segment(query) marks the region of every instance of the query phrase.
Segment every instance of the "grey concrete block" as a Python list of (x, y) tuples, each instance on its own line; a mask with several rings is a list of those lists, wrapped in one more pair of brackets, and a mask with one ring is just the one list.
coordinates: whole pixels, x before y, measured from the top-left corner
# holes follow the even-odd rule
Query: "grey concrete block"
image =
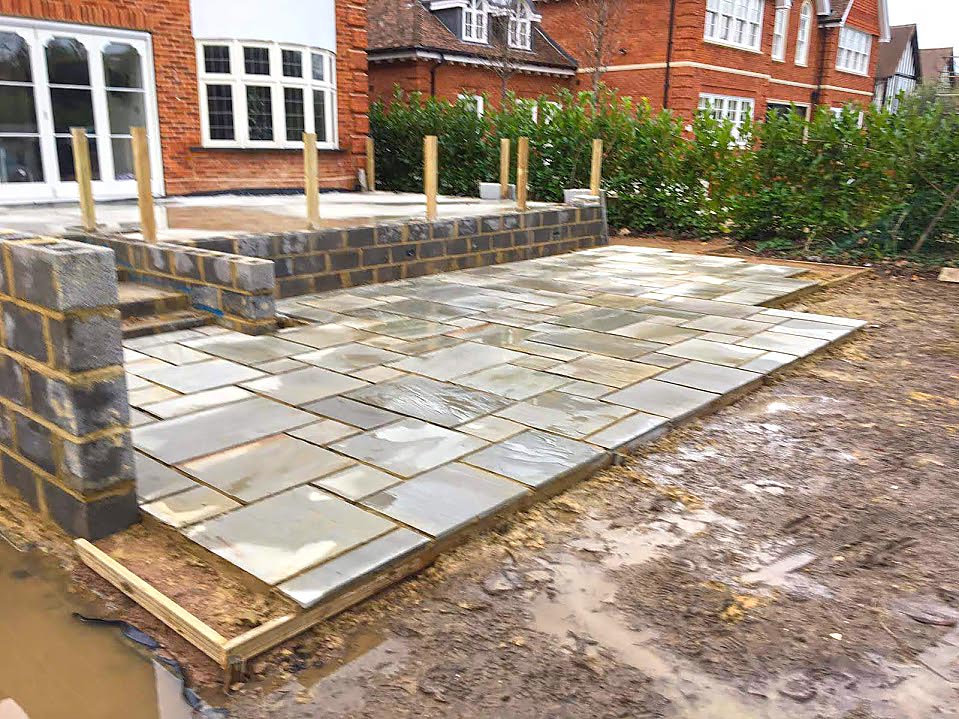
[(481, 231), (485, 233), (490, 232), (499, 232), (502, 228), (502, 220), (500, 216), (490, 216), (481, 218)]
[(252, 320), (274, 318), (276, 314), (275, 301), (273, 297), (268, 295), (245, 295), (227, 291), (222, 291), (223, 310), (229, 314)]
[(0, 456), (0, 465), (2, 465), (4, 482), (18, 493), (23, 500), (35, 510), (39, 510), (39, 499), (34, 472), (26, 465), (14, 457), (3, 452)]
[(126, 382), (123, 376), (86, 385), (72, 385), (33, 371), (29, 371), (29, 379), (33, 412), (75, 435), (80, 436), (103, 428), (129, 424), (129, 408)]
[(192, 304), (195, 308), (208, 310), (212, 309), (216, 310), (221, 309), (221, 301), (220, 297), (221, 291), (214, 287), (203, 285), (194, 285), (187, 290)]
[(304, 254), (293, 257), (293, 274), (297, 276), (317, 274), (326, 271), (326, 258), (328, 256), (324, 253), (311, 254)]
[(474, 235), (478, 233), (478, 226), (476, 218), (461, 218), (456, 221), (457, 227), (457, 236), (462, 237)]
[(60, 477), (64, 484), (77, 492), (90, 493), (108, 488), (120, 482), (133, 480), (135, 476), (133, 447), (129, 431), (120, 435), (108, 437), (85, 443), (75, 443), (61, 440), (61, 449), (63, 460)]
[(47, 362), (48, 356), (43, 330), (43, 319), (40, 314), (31, 310), (6, 302), (3, 306), (3, 321), (6, 345), (9, 349), (43, 362)]
[(56, 367), (69, 371), (81, 371), (122, 364), (123, 358), (121, 318), (118, 311), (107, 315), (97, 315), (82, 317), (68, 317), (63, 320), (48, 320), (51, 342), (54, 352), (53, 360)]
[(111, 250), (82, 243), (65, 241), (46, 244), (10, 244), (13, 273), (13, 283), (17, 296), (35, 304), (61, 311), (117, 304), (118, 299), (115, 260)]
[(430, 239), (430, 223), (426, 222), (412, 222), (408, 224), (408, 241), (415, 242), (424, 241)]
[(169, 264), (167, 251), (159, 247), (144, 245), (143, 249), (144, 261), (146, 265), (143, 269), (149, 271), (153, 271), (168, 274), (172, 274), (172, 270)]
[(344, 247), (344, 234), (342, 230), (334, 229), (329, 230), (317, 231), (309, 233), (308, 251), (313, 252), (318, 252), (337, 249)]
[(375, 229), (375, 241), (378, 245), (399, 243), (403, 241), (404, 233), (404, 225), (396, 223), (392, 224), (385, 224), (377, 225)]
[(272, 292), (275, 285), (274, 263), (266, 261), (245, 260), (232, 260), (236, 270), (236, 285), (238, 289), (254, 292)]
[(243, 237), (237, 238), (236, 242), (237, 252), (242, 255), (252, 257), (266, 258), (271, 256), (271, 237), (262, 235), (251, 235)]
[(0, 445), (14, 449), (13, 421), (11, 411), (4, 407), (0, 406)]
[(22, 366), (12, 358), (6, 355), (0, 355), (0, 395), (22, 406), (26, 400), (26, 393), (25, 389), (27, 380), (25, 371)]
[(201, 279), (201, 272), (200, 267), (205, 254), (201, 251), (173, 250), (170, 252), (172, 266), (175, 274), (179, 277), (194, 279)]
[(436, 240), (453, 238), (455, 227), (455, 221), (445, 220), (441, 220), (431, 223), (431, 237)]
[(233, 266), (235, 263), (231, 257), (220, 255), (208, 255), (201, 258), (205, 281), (215, 284), (229, 286), (233, 286)]
[(375, 243), (375, 233), (373, 227), (358, 227), (346, 230), (346, 243), (347, 247), (356, 248), (361, 248), (372, 247)]
[(50, 482), (44, 482), (44, 491), (45, 499), (51, 519), (71, 535), (94, 541), (101, 539), (138, 522), (140, 517), (135, 492), (132, 487), (129, 492), (116, 495), (111, 495), (87, 502), (77, 498)]
[(52, 475), (56, 475), (56, 463), (51, 430), (46, 427), (18, 413), (14, 415), (17, 435), (18, 453)]

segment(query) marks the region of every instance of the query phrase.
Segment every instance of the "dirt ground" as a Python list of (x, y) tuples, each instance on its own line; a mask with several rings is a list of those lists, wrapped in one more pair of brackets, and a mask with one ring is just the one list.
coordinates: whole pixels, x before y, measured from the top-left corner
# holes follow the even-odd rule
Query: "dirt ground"
[[(188, 662), (206, 697), (240, 719), (328, 717), (602, 717), (918, 719), (959, 716), (959, 333), (959, 287), (929, 281), (869, 276), (804, 298), (794, 309), (868, 319), (871, 325), (850, 341), (798, 366), (744, 399), (653, 444), (625, 465), (616, 467), (472, 540), (428, 569), (254, 662), (252, 680), (222, 695), (214, 668), (117, 593), (99, 587), (110, 608), (161, 637), (167, 651)], [(81, 567), (74, 576), (95, 587), (99, 580)]]

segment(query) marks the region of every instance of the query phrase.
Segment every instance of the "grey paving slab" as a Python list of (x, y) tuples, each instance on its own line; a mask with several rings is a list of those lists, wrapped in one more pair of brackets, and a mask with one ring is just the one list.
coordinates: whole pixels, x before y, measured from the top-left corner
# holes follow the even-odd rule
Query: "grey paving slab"
[(407, 299), (380, 305), (380, 309), (409, 317), (427, 320), (443, 322), (466, 316), (472, 313), (470, 309), (419, 299)]
[(343, 373), (348, 373), (374, 366), (402, 360), (404, 355), (391, 351), (358, 343), (349, 343), (298, 355), (294, 358), (298, 361)]
[(399, 379), (371, 386), (349, 393), (349, 398), (445, 427), (453, 427), (491, 413), (508, 405), (509, 400), (493, 394), (421, 377), (408, 376)]
[(188, 364), (213, 359), (212, 355), (185, 346), (180, 344), (171, 343), (169, 344), (151, 346), (143, 349), (143, 352), (171, 364), (178, 365)]
[(247, 399), (253, 398), (255, 394), (234, 385), (189, 394), (181, 395), (174, 398), (144, 405), (144, 409), (162, 419), (167, 419), (209, 408)]
[(372, 429), (402, 419), (401, 415), (377, 407), (344, 397), (336, 396), (308, 404), (303, 408), (315, 413), (363, 429)]
[(177, 529), (182, 529), (243, 506), (228, 497), (208, 487), (194, 486), (194, 488), (173, 494), (142, 505), (141, 510), (161, 522)]
[(405, 528), (399, 528), (347, 552), (279, 585), (278, 590), (304, 608), (309, 608), (339, 594), (365, 578), (376, 575), (421, 549), (430, 542), (427, 537)]
[(385, 382), (406, 375), (402, 371), (380, 365), (349, 373), (353, 376), (366, 382), (375, 383)]
[(746, 337), (768, 329), (770, 324), (744, 319), (707, 315), (686, 323), (681, 327), (708, 332), (713, 332)]
[(585, 441), (613, 451), (628, 451), (634, 448), (645, 439), (659, 436), (660, 432), (666, 428), (669, 422), (667, 418), (642, 412), (637, 412), (588, 436)]
[(410, 526), (436, 538), (443, 538), (471, 523), (496, 512), (505, 506), (528, 494), (529, 490), (520, 484), (465, 464), (451, 463), (393, 486), (363, 500), (363, 506), (373, 509), (399, 522)]
[(130, 349), (139, 350), (152, 346), (167, 344), (175, 342), (181, 342), (187, 340), (201, 338), (207, 336), (196, 330), (191, 330), (187, 329), (129, 339), (123, 340), (123, 346)]
[(557, 391), (552, 391), (515, 404), (498, 412), (497, 415), (533, 428), (547, 431), (578, 439), (594, 432), (633, 412), (628, 408), (601, 401)]
[(488, 415), (459, 426), (458, 430), (481, 438), (491, 442), (497, 442), (525, 431), (528, 427), (504, 418), (493, 415)]
[(367, 329), (372, 333), (385, 335), (405, 340), (415, 340), (433, 336), (457, 329), (454, 325), (443, 324), (426, 320), (396, 316), (397, 318), (383, 321), (370, 325)]
[(287, 431), (292, 436), (322, 446), (351, 435), (359, 433), (362, 429), (331, 419), (321, 419), (310, 424)]
[(217, 407), (135, 428), (132, 431), (134, 445), (146, 453), (169, 464), (174, 464), (310, 423), (316, 420), (315, 415), (266, 399), (259, 397)]
[(798, 356), (785, 353), (775, 352), (767, 352), (758, 358), (740, 366), (740, 369), (767, 374), (800, 360)]
[(134, 459), (137, 496), (140, 503), (148, 503), (172, 494), (196, 487), (196, 483), (179, 472), (139, 452), (134, 452)]
[(596, 307), (583, 311), (576, 312), (551, 319), (550, 322), (557, 325), (603, 332), (607, 332), (638, 323), (644, 319), (643, 315), (636, 312), (613, 308)]
[(560, 375), (589, 382), (616, 387), (623, 387), (654, 375), (662, 371), (660, 367), (644, 364), (639, 361), (628, 361), (600, 355), (587, 355), (571, 362), (558, 365), (549, 368), (548, 373)]
[(240, 363), (251, 365), (285, 357), (305, 351), (303, 346), (272, 336), (251, 336), (234, 332), (181, 342), (187, 347)]
[(522, 328), (499, 324), (483, 323), (476, 326), (451, 333), (454, 337), (475, 342), (502, 347), (509, 349), (531, 336), (535, 332)]
[(264, 395), (288, 404), (300, 406), (328, 397), (370, 385), (361, 380), (318, 367), (310, 367), (278, 375), (266, 376), (255, 381), (243, 383), (242, 387), (258, 394)]
[(567, 378), (509, 364), (495, 366), (472, 374), (457, 378), (455, 383), (515, 400), (522, 400), (562, 386), (570, 382)]
[(334, 493), (348, 500), (355, 502), (381, 491), (403, 480), (396, 476), (363, 464), (355, 464), (350, 467), (313, 482), (317, 486)]
[(543, 370), (561, 364), (562, 361), (545, 357), (533, 355), (527, 355), (512, 361), (511, 364), (522, 367), (538, 370)]
[(697, 338), (659, 349), (659, 353), (694, 360), (735, 367), (759, 357), (763, 353), (751, 346), (744, 346), (714, 342), (698, 339)]
[(279, 434), (222, 451), (178, 465), (183, 472), (245, 504), (311, 481), (350, 466), (352, 461), (308, 442), (283, 434)]
[(157, 418), (145, 412), (132, 407), (130, 409), (130, 427), (136, 427), (155, 422)]
[(775, 308), (762, 309), (758, 316), (768, 318), (771, 320), (781, 320), (785, 318), (800, 319), (855, 328), (861, 328), (867, 323), (861, 320), (818, 314), (800, 312)]
[[(125, 369), (128, 374), (142, 378), (145, 373), (159, 369), (173, 367), (172, 363), (167, 362), (153, 357), (148, 357), (131, 362), (125, 363)], [(213, 359), (210, 355), (205, 359)]]
[(853, 328), (827, 323), (803, 319), (790, 319), (772, 327), (769, 331), (832, 341), (840, 339), (855, 330)]
[(137, 408), (143, 408), (150, 404), (179, 397), (179, 393), (161, 386), (148, 383), (147, 385), (135, 389), (131, 389), (128, 394), (128, 401), (131, 406)]
[(637, 323), (625, 326), (612, 330), (611, 333), (620, 336), (652, 342), (666, 344), (674, 344), (695, 337), (700, 334), (698, 331), (660, 323), (645, 319)]
[(559, 389), (561, 392), (587, 398), (596, 399), (603, 397), (615, 391), (617, 388), (610, 386), (582, 380), (573, 380)]
[(172, 365), (143, 372), (141, 376), (153, 382), (182, 393), (192, 393), (263, 377), (264, 373), (249, 367), (223, 359), (215, 359), (207, 361), (178, 366)]
[(574, 475), (585, 476), (608, 463), (609, 459), (605, 452), (582, 442), (535, 430), (529, 430), (463, 458), (465, 463), (484, 469), (533, 487), (538, 487)]
[(790, 354), (802, 357), (812, 353), (829, 344), (831, 340), (787, 334), (770, 330), (742, 340), (739, 344), (744, 347)]
[[(283, 339), (318, 349), (361, 340), (370, 336), (369, 333), (339, 324), (319, 324), (294, 329), (282, 330), (279, 334)], [(292, 354), (302, 353), (303, 349), (299, 348), (297, 352)]]
[(437, 350), (462, 344), (463, 340), (459, 338), (445, 335), (437, 335), (428, 338), (408, 341), (398, 340), (388, 348), (403, 355), (412, 356), (416, 356), (426, 354)]
[(282, 358), (261, 363), (255, 365), (255, 369), (271, 374), (278, 374), (298, 369), (303, 369), (307, 365), (291, 358)]
[(668, 369), (681, 365), (690, 360), (680, 357), (676, 357), (659, 353), (652, 353), (641, 356), (637, 361), (650, 365)]
[(698, 411), (703, 410), (719, 399), (721, 395), (653, 379), (648, 379), (607, 396), (606, 400), (648, 413), (674, 419), (680, 419)]
[(357, 507), (323, 490), (309, 486), (295, 488), (204, 522), (186, 532), (189, 538), (271, 586), (295, 574), (376, 538), (395, 528), (395, 523)]
[(335, 451), (381, 468), (403, 477), (410, 477), (456, 459), (488, 444), (480, 438), (454, 431), (416, 419), (408, 418), (334, 443), (329, 447)]
[(507, 363), (522, 356), (521, 353), (498, 347), (475, 343), (466, 342), (459, 345), (434, 351), (417, 357), (408, 357), (398, 362), (388, 365), (396, 369), (429, 377), (438, 380), (448, 380), (463, 376), (495, 365)]
[(661, 346), (654, 343), (622, 337), (581, 329), (572, 328), (553, 331), (539, 332), (530, 337), (528, 341), (542, 344), (546, 344), (569, 349), (580, 350), (588, 353), (605, 355), (622, 359), (632, 359), (649, 352), (654, 351)]
[(723, 394), (734, 391), (761, 380), (763, 375), (760, 373), (697, 361), (690, 361), (676, 368), (668, 370), (657, 376), (659, 380), (716, 393)]

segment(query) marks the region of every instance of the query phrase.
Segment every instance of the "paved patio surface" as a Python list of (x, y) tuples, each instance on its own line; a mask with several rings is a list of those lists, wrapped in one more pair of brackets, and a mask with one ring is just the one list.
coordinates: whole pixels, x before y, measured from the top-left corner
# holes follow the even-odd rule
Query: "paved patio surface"
[(209, 326), (125, 341), (142, 510), (308, 608), (363, 578), (466, 529), (479, 519), (506, 510), (555, 483), (584, 478), (632, 447), (762, 381), (763, 377), (852, 333), (862, 321), (757, 307), (812, 287), (794, 267), (751, 264), (735, 258), (677, 254), (659, 249), (613, 246), (560, 256), (282, 300), (280, 312), (309, 323), (256, 338)]

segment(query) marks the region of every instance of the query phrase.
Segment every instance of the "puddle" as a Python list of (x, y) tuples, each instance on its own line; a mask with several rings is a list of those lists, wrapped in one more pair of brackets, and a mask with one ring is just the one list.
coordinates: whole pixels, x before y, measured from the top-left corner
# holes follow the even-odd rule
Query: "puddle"
[(0, 719), (190, 719), (193, 714), (180, 695), (179, 682), (163, 667), (142, 654), (120, 637), (118, 631), (102, 626), (82, 624), (70, 615), (75, 611), (95, 616), (102, 610), (83, 601), (70, 593), (67, 578), (49, 558), (31, 553), (20, 553), (0, 539)]

